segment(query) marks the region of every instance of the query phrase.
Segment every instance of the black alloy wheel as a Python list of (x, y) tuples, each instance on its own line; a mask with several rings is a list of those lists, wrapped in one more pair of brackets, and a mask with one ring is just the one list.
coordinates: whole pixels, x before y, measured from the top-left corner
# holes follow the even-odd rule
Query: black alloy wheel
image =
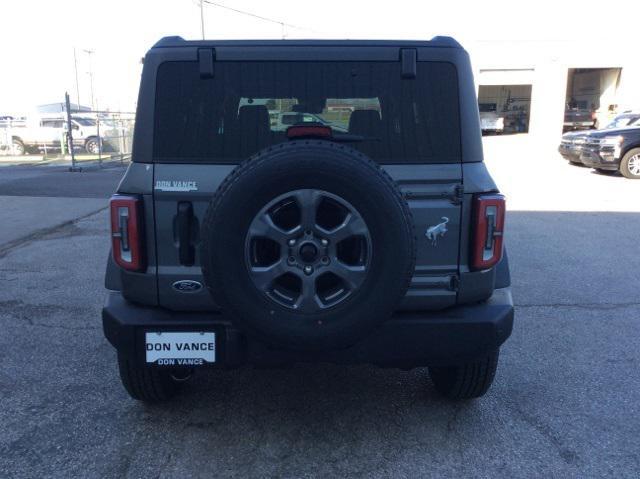
[(251, 223), (245, 242), (246, 261), (253, 284), (276, 303), (303, 313), (311, 313), (334, 306), (345, 300), (361, 286), (368, 272), (372, 252), (370, 232), (362, 217), (350, 203), (336, 195), (323, 190), (311, 189), (300, 189), (280, 195), (262, 208)]

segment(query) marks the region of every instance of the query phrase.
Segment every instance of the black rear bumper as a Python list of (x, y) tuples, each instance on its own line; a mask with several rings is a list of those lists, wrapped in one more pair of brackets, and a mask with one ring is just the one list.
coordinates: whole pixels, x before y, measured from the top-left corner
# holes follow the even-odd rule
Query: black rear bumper
[(230, 368), (244, 365), (275, 366), (298, 362), (325, 362), (347, 364), (361, 363), (392, 367), (410, 368), (438, 364), (446, 364), (479, 357), (496, 350), (511, 335), (514, 313), (510, 288), (496, 289), (491, 298), (485, 302), (457, 307), (435, 312), (423, 312), (399, 313), (384, 323), (371, 334), (356, 344), (346, 349), (316, 353), (296, 352), (276, 349), (243, 334), (223, 314), (174, 312), (164, 309), (137, 306), (125, 300), (120, 293), (109, 292), (102, 314), (104, 332), (106, 337), (119, 353), (133, 360), (145, 363), (144, 340), (145, 332), (194, 331), (216, 331), (216, 366)]

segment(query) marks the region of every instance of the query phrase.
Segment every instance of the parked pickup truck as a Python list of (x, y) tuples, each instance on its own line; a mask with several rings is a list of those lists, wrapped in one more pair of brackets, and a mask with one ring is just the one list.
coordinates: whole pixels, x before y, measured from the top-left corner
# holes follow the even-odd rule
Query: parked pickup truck
[[(11, 134), (12, 136), (13, 150), (15, 154), (21, 155), (31, 151), (36, 151), (48, 148), (60, 148), (62, 139), (67, 129), (66, 119), (60, 116), (53, 117), (36, 117), (28, 118), (23, 126), (14, 128)], [(71, 119), (74, 147), (79, 147), (91, 154), (97, 154), (100, 147), (97, 124), (94, 118), (76, 116)]]
[(346, 129), (338, 125), (327, 120), (316, 114), (293, 112), (281, 112), (273, 115), (271, 119), (271, 127), (272, 131), (285, 131), (292, 125), (315, 124), (329, 126), (336, 131), (347, 133)]
[(565, 111), (563, 131), (580, 130), (594, 129), (595, 127), (597, 118), (595, 113), (588, 109), (572, 108), (567, 108)]

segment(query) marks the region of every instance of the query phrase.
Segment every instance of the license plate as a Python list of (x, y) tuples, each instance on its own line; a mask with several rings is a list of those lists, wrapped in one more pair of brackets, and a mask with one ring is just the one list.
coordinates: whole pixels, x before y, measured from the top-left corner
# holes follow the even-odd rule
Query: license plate
[(216, 344), (214, 332), (145, 332), (145, 342), (146, 362), (164, 366), (197, 366), (204, 365), (208, 363), (214, 363), (216, 359)]

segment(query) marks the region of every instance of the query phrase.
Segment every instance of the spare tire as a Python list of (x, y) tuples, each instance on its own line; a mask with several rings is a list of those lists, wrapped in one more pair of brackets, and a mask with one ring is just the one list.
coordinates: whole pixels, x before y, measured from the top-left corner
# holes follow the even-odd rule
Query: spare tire
[(406, 292), (413, 273), (415, 261), (415, 237), (410, 210), (393, 180), (374, 162), (350, 147), (322, 140), (298, 140), (267, 148), (239, 165), (224, 181), (209, 204), (203, 221), (200, 251), (205, 282), (214, 300), (240, 329), (269, 344), (288, 349), (313, 351), (345, 348), (363, 338), (382, 322), (389, 318)]

